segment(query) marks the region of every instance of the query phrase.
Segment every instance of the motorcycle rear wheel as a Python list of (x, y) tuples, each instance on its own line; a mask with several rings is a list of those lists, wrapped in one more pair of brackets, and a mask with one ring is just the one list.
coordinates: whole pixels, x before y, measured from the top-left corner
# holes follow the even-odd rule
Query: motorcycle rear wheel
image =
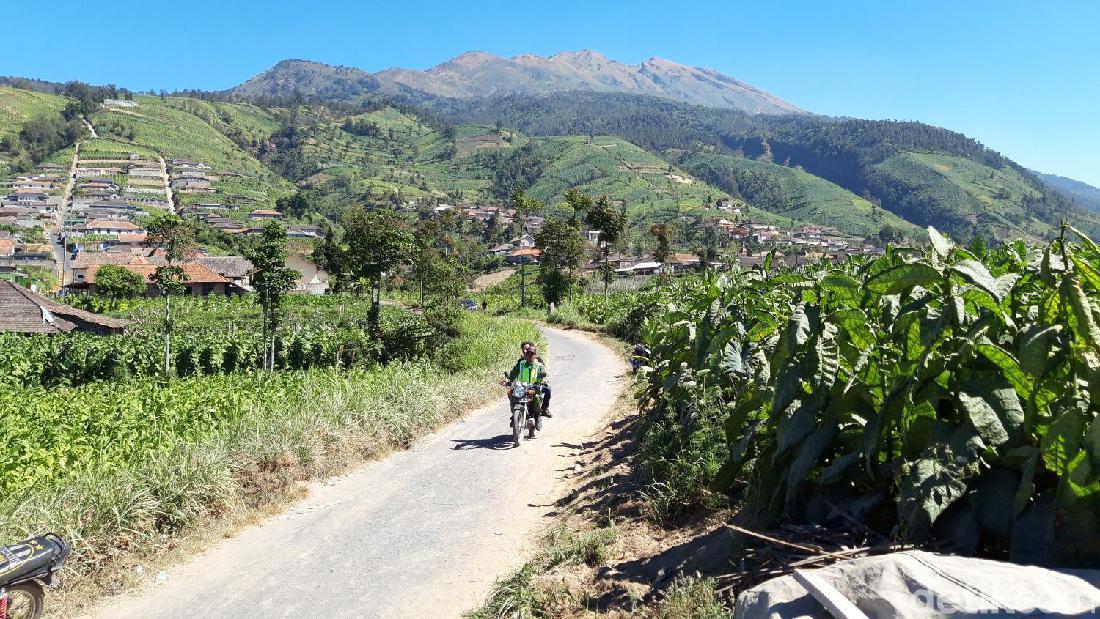
[(514, 447), (519, 448), (523, 439), (523, 430), (526, 424), (526, 407), (522, 404), (518, 404), (513, 407), (512, 416), (512, 426)]
[(37, 619), (42, 616), (44, 609), (44, 590), (38, 583), (29, 582), (9, 587), (6, 592), (8, 600), (7, 618), (12, 619)]

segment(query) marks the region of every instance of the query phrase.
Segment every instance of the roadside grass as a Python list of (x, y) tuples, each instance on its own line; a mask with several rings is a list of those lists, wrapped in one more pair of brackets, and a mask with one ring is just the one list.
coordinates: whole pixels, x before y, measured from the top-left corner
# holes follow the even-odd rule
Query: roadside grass
[(610, 549), (619, 535), (613, 523), (606, 527), (574, 530), (567, 521), (562, 521), (546, 534), (543, 542), (544, 548), (534, 557), (510, 575), (498, 581), (483, 606), (464, 615), (469, 619), (495, 619), (560, 616), (586, 608), (586, 597), (574, 591), (562, 580), (555, 579), (551, 573), (554, 569), (580, 565), (596, 567), (608, 561)]
[[(518, 341), (540, 338), (536, 326), (524, 321), (470, 314), (464, 316), (462, 334), (448, 346), (448, 370), (426, 360), (342, 373), (331, 370), (254, 375), (255, 384), (237, 402), (238, 411), (210, 411), (233, 420), (197, 441), (181, 437), (165, 440), (159, 449), (122, 467), (112, 469), (89, 467), (51, 486), (33, 487), (21, 493), (0, 497), (0, 539), (13, 541), (46, 531), (55, 531), (73, 543), (74, 553), (64, 573), (66, 587), (51, 605), (66, 612), (77, 612), (86, 602), (131, 585), (137, 566), (155, 564), (187, 538), (232, 522), (243, 522), (301, 495), (301, 482), (340, 473), (352, 465), (410, 445), (417, 438), (497, 395), (496, 390), (485, 388), (512, 359)], [(176, 381), (196, 390), (202, 390), (207, 377)]]
[(653, 608), (652, 616), (658, 619), (726, 619), (734, 617), (732, 611), (723, 604), (716, 590), (715, 580), (693, 576), (686, 576), (677, 579), (669, 588), (662, 599)]

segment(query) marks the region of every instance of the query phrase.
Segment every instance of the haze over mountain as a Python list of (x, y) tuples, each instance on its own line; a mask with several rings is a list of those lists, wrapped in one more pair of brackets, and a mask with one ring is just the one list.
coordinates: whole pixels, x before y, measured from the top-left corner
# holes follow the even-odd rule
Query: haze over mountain
[(1046, 184), (1070, 198), (1077, 205), (1100, 213), (1100, 189), (1084, 182), (1074, 179), (1052, 174), (1047, 174), (1036, 172), (1037, 176)]
[(465, 53), (425, 71), (393, 67), (373, 74), (356, 68), (336, 67), (306, 60), (285, 60), (229, 91), (233, 95), (244, 97), (301, 94), (332, 100), (353, 99), (376, 92), (391, 94), (468, 99), (518, 94), (533, 95), (573, 91), (610, 92), (655, 96), (710, 107), (735, 109), (756, 114), (781, 114), (802, 112), (799, 108), (773, 95), (713, 69), (692, 67), (655, 57), (636, 65), (621, 64), (589, 49), (549, 56), (525, 55), (505, 58), (478, 51)]

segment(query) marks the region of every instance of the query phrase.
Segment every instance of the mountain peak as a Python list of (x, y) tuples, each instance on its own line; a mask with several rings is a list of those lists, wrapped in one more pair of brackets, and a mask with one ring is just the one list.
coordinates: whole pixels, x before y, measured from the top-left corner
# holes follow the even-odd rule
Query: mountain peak
[(544, 56), (528, 54), (505, 58), (483, 51), (468, 51), (425, 71), (393, 68), (373, 74), (354, 68), (332, 66), (305, 60), (285, 60), (233, 90), (235, 94), (247, 96), (298, 93), (336, 100), (355, 100), (373, 92), (407, 95), (467, 99), (519, 94), (540, 95), (568, 92), (613, 92), (660, 97), (703, 106), (736, 109), (751, 113), (774, 114), (799, 113), (800, 109), (768, 93), (714, 70), (687, 66), (654, 55), (639, 65), (629, 65), (613, 60), (594, 50), (583, 49)]
[(475, 68), (488, 64), (505, 60), (487, 52), (477, 50), (465, 52), (428, 70), (429, 72), (451, 70), (449, 71), (457, 70)]

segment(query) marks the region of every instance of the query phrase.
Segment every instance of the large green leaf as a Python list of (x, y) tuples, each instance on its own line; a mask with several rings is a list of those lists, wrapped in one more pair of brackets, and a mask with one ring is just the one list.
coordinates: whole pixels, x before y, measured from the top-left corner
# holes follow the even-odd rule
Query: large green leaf
[(983, 264), (975, 260), (967, 260), (958, 262), (950, 267), (953, 272), (959, 275), (965, 280), (987, 292), (994, 296), (998, 302), (1001, 300), (1001, 293), (998, 287), (996, 280)]
[(1075, 277), (1067, 276), (1063, 279), (1062, 290), (1062, 295), (1070, 309), (1070, 324), (1077, 336), (1095, 351), (1100, 351), (1100, 328), (1094, 319), (1092, 306)]
[(941, 280), (942, 276), (938, 270), (924, 262), (915, 262), (896, 266), (877, 274), (869, 279), (866, 284), (867, 289), (879, 294), (897, 294), (911, 289), (916, 286), (929, 286)]
[(1018, 358), (1022, 370), (1036, 376), (1043, 374), (1048, 369), (1051, 356), (1051, 347), (1061, 329), (1059, 325), (1050, 325), (1032, 324), (1021, 333), (1019, 344), (1019, 353)]
[(928, 226), (927, 231), (931, 245), (936, 254), (942, 258), (947, 257), (954, 246), (953, 242), (941, 234), (933, 226)]
[(1051, 423), (1041, 441), (1043, 460), (1048, 469), (1060, 475), (1068, 474), (1070, 463), (1080, 454), (1085, 424), (1083, 417), (1079, 410), (1068, 409), (1063, 412)]
[(855, 279), (847, 274), (835, 272), (831, 272), (821, 280), (822, 287), (829, 291), (834, 301), (841, 305), (848, 306), (857, 305), (863, 293), (862, 285)]
[(957, 397), (958, 402), (969, 420), (985, 443), (994, 446), (1001, 445), (1009, 440), (1009, 436), (996, 411), (990, 403), (980, 395), (960, 392)]
[(725, 347), (722, 364), (722, 368), (731, 378), (740, 379), (747, 378), (749, 374), (748, 370), (742, 359), (742, 346), (740, 342), (736, 340), (730, 340)]
[(851, 309), (839, 310), (831, 316), (831, 320), (843, 328), (846, 332), (850, 340), (858, 349), (865, 350), (874, 346), (875, 340), (868, 323), (868, 319), (865, 313), (859, 309)]
[(837, 434), (837, 429), (835, 424), (827, 422), (819, 426), (807, 436), (795, 453), (795, 457), (787, 467), (787, 500), (790, 501), (794, 498), (799, 486), (806, 477), (818, 464), (820, 459), (832, 445)]
[(975, 345), (975, 349), (991, 362), (998, 366), (1007, 380), (1011, 383), (1021, 397), (1025, 399), (1030, 399), (1034, 385), (1033, 380), (1022, 370), (1018, 361), (1008, 352), (985, 339), (984, 341)]
[(957, 470), (949, 464), (950, 460), (945, 457), (927, 457), (904, 465), (900, 483), (898, 502), (898, 516), (906, 538), (918, 543), (926, 540), (932, 525), (941, 514), (965, 493), (967, 486), (960, 478)]
[(1070, 258), (1082, 280), (1093, 292), (1100, 293), (1100, 273), (1088, 263), (1082, 260), (1073, 254)]
[(805, 401), (799, 400), (794, 400), (780, 413), (776, 426), (776, 450), (775, 457), (781, 456), (800, 442), (813, 431), (816, 425), (816, 414), (820, 406), (820, 398), (812, 398)]

